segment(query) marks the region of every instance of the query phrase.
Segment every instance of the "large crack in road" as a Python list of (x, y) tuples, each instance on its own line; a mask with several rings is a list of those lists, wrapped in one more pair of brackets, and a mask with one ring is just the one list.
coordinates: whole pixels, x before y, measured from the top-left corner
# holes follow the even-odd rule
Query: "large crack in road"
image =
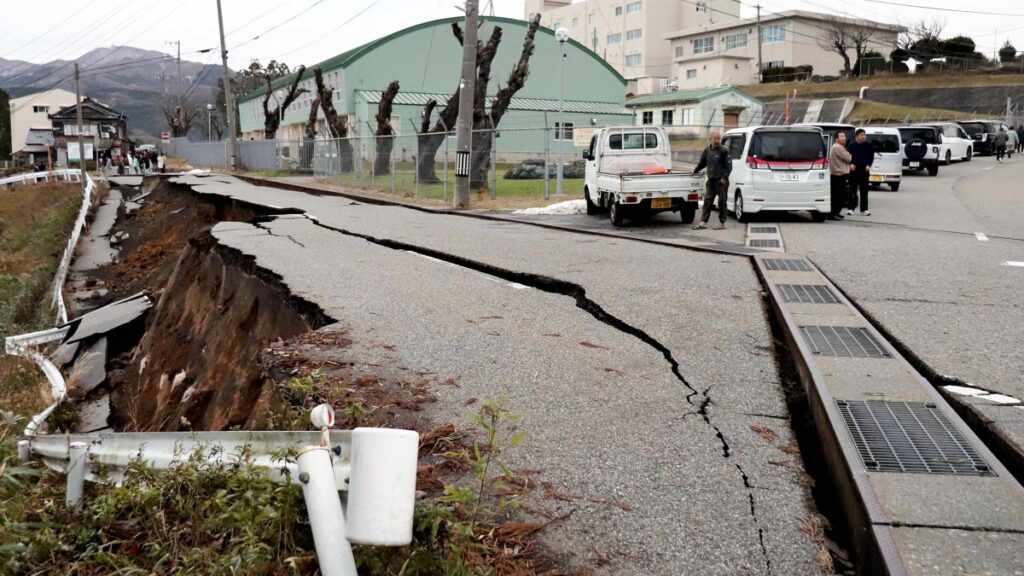
[[(671, 350), (655, 338), (643, 330), (610, 313), (588, 296), (585, 288), (578, 284), (544, 275), (510, 270), (460, 256), (396, 240), (376, 237), (328, 225), (311, 216), (305, 216), (317, 226), (347, 236), (354, 237), (391, 250), (410, 252), (550, 293), (571, 297), (577, 306), (597, 320), (623, 333), (631, 335), (660, 353), (669, 364), (672, 374), (687, 390), (685, 400), (694, 410), (682, 416), (698, 415), (714, 433), (721, 445), (722, 457), (728, 460), (731, 456), (730, 446), (722, 430), (712, 421), (710, 409), (714, 404), (710, 395), (710, 386), (699, 392), (683, 374)], [(734, 462), (750, 503), (750, 515), (757, 530), (759, 545), (765, 562), (765, 574), (772, 575), (771, 562), (764, 539), (764, 530), (758, 517), (753, 485), (741, 464)]]

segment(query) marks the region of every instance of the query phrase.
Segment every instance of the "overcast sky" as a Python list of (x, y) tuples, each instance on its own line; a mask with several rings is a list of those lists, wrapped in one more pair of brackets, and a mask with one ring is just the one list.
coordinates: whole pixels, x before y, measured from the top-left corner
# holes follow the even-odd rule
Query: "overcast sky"
[[(0, 57), (38, 62), (73, 58), (94, 48), (122, 44), (173, 53), (169, 42), (180, 40), (183, 58), (205, 63), (219, 61), (218, 51), (197, 55), (198, 50), (218, 46), (216, 0), (46, 0), (44, 9), (31, 2), (7, 2), (0, 44)], [(313, 64), (385, 34), (422, 22), (462, 14), (454, 8), (455, 0), (222, 0), (231, 68), (245, 67), (252, 58), (281, 60), (293, 67), (299, 64)], [(934, 19), (945, 22), (945, 36), (964, 34), (974, 38), (979, 50), (991, 56), (994, 44), (1001, 45), (1008, 37), (1018, 49), (1024, 48), (1024, 3), (1019, 0), (987, 0), (978, 3), (959, 0), (892, 0), (899, 3), (919, 4), (940, 8), (983, 10), (990, 14), (978, 15), (898, 7), (862, 0), (759, 0), (767, 13), (793, 9), (844, 14), (903, 24)], [(496, 15), (523, 18), (523, 0), (493, 0), (493, 10)], [(743, 16), (752, 16), (753, 8), (743, 7)]]

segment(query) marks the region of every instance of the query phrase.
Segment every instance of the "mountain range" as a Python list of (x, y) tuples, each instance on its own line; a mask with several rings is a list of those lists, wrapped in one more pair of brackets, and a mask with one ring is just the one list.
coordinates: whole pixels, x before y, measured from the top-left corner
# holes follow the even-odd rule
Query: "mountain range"
[[(12, 98), (53, 88), (63, 88), (74, 92), (73, 65), (78, 62), (80, 70), (81, 95), (91, 97), (127, 115), (129, 132), (133, 139), (152, 141), (168, 128), (160, 107), (163, 101), (174, 101), (178, 84), (178, 66), (173, 56), (160, 52), (124, 46), (96, 48), (74, 60), (56, 60), (42, 64), (0, 58), (0, 87), (9, 93)], [(181, 60), (180, 90), (201, 110), (209, 103), (215, 103), (218, 83), (222, 69), (220, 65)], [(195, 119), (192, 139), (205, 138), (206, 122)], [(211, 63), (218, 57), (215, 51), (208, 55)]]

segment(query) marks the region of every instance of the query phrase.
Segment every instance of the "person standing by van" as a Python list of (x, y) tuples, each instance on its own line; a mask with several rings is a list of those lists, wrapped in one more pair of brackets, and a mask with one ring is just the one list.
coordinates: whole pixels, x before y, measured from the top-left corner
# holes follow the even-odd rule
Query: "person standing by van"
[(839, 220), (843, 219), (842, 211), (846, 204), (849, 193), (849, 178), (852, 156), (846, 147), (846, 136), (845, 132), (838, 132), (829, 153), (830, 181), (830, 199), (831, 205), (828, 220)]
[(997, 162), (1002, 162), (1002, 158), (1006, 153), (1006, 149), (1008, 138), (1005, 128), (1001, 126), (998, 133), (995, 136), (994, 143)]
[(855, 141), (849, 144), (847, 148), (852, 157), (849, 181), (848, 214), (852, 214), (857, 207), (859, 194), (860, 215), (865, 216), (870, 215), (868, 203), (868, 195), (870, 168), (874, 161), (874, 152), (873, 145), (867, 141), (866, 130), (857, 128), (855, 135)]
[(727, 217), (727, 197), (729, 178), (732, 168), (732, 159), (729, 151), (721, 145), (721, 132), (715, 131), (710, 134), (710, 145), (703, 151), (698, 164), (693, 171), (694, 175), (707, 167), (707, 181), (701, 220), (699, 224), (695, 225), (693, 229), (705, 229), (709, 220), (711, 208), (717, 197), (720, 224), (714, 230), (724, 230)]

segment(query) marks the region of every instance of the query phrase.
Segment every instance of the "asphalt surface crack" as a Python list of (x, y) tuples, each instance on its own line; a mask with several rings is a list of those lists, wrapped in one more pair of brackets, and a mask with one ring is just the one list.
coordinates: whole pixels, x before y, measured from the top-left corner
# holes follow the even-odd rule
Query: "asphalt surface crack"
[[(452, 254), (395, 240), (375, 237), (327, 225), (314, 218), (308, 218), (317, 226), (348, 236), (362, 239), (373, 244), (394, 250), (411, 252), (543, 291), (573, 298), (577, 307), (588, 313), (597, 320), (621, 332), (631, 335), (660, 353), (670, 365), (672, 374), (687, 389), (686, 402), (697, 409), (683, 416), (698, 414), (714, 433), (721, 445), (723, 458), (731, 458), (731, 448), (724, 434), (719, 427), (712, 422), (710, 408), (713, 404), (710, 394), (710, 386), (699, 392), (681, 372), (680, 364), (675, 358), (671, 350), (651, 335), (608, 312), (596, 302), (587, 296), (586, 289), (574, 283), (538, 274), (513, 271)], [(750, 513), (758, 532), (758, 539), (765, 563), (766, 573), (771, 576), (771, 563), (764, 540), (764, 532), (757, 515), (753, 488), (743, 468), (737, 462), (736, 467), (740, 474), (750, 502)], [(695, 399), (700, 396), (700, 403)]]
[(252, 225), (257, 228), (266, 231), (270, 236), (284, 238), (290, 241), (303, 248), (307, 247), (303, 244), (290, 235), (275, 234), (273, 230), (263, 225), (261, 220), (256, 220), (251, 222)]

